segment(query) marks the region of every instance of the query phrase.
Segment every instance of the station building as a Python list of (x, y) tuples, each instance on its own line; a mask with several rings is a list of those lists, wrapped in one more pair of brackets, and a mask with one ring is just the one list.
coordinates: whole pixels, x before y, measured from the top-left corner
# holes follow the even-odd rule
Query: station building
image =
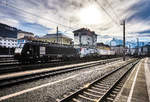
[(65, 35), (61, 33), (57, 33), (59, 34), (47, 34), (42, 37), (39, 38), (40, 40), (48, 42), (56, 43), (68, 45), (72, 45), (73, 43), (72, 39)]
[(84, 28), (83, 28), (73, 31), (74, 35), (74, 45), (77, 47), (84, 47), (95, 48), (96, 46), (97, 40), (97, 36), (94, 31), (89, 31), (91, 30)]

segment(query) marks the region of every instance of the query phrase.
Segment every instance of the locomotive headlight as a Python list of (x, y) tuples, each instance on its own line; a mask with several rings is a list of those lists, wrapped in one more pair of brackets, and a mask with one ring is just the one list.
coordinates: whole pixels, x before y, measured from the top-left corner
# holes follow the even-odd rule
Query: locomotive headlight
[(16, 48), (15, 51), (16, 54), (21, 54), (22, 48)]

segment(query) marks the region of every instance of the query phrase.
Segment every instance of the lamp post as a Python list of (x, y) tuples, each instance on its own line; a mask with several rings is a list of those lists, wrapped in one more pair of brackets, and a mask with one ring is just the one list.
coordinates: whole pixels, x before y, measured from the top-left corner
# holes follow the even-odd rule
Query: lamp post
[(123, 25), (123, 61), (125, 61), (125, 24), (126, 24), (124, 19), (121, 25)]
[(57, 44), (58, 42), (58, 25), (56, 30), (57, 36)]

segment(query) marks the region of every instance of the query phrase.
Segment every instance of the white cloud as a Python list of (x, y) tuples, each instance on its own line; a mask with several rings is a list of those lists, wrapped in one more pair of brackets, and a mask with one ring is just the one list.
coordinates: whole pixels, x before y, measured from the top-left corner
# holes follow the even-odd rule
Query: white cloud
[(0, 19), (0, 23), (8, 24), (9, 25), (13, 27), (18, 27), (19, 26), (19, 22), (16, 20), (8, 18), (2, 18), (4, 19)]
[[(101, 8), (95, 1), (91, 0), (40, 0), (27, 0), (29, 1), (23, 0), (15, 0), (13, 1), (9, 1), (7, 2), (12, 2), (7, 5), (8, 7), (10, 4), (15, 6), (16, 7), (24, 10), (31, 13), (31, 14), (24, 12), (20, 10), (16, 10), (20, 13), (17, 13), (18, 17), (19, 18), (15, 18), (18, 19), (21, 17), (22, 22), (26, 22), (35, 23), (42, 25), (48, 28), (53, 28), (53, 30), (51, 30), (47, 33), (52, 33), (56, 32), (56, 27), (58, 26), (60, 31), (67, 32), (68, 30), (68, 34), (70, 37), (74, 37), (71, 31), (73, 30), (68, 27), (73, 27), (73, 29), (77, 29), (82, 27), (86, 27), (89, 28), (94, 31), (98, 34), (103, 35), (108, 35), (114, 37), (114, 36), (118, 37), (122, 37), (122, 27), (120, 24), (121, 20), (135, 14), (141, 8), (137, 9), (129, 9), (129, 8), (138, 3), (142, 1), (140, 0), (97, 0), (103, 7)], [(81, 23), (78, 14), (82, 8), (85, 8), (88, 4), (92, 4), (96, 5), (101, 13), (101, 16), (99, 24), (86, 25)], [(150, 25), (150, 19), (147, 19), (147, 22), (135, 18), (131, 22), (127, 22), (126, 29), (127, 27), (127, 32), (138, 32), (150, 29), (149, 23)], [(19, 25), (20, 21), (19, 23), (16, 19), (15, 21), (11, 14), (6, 14), (10, 16), (8, 17), (13, 19), (4, 19), (0, 16), (0, 21), (4, 23), (11, 24), (9, 25), (15, 26)], [(102, 8), (103, 8), (111, 15), (112, 19), (106, 14)], [(136, 36), (136, 34), (127, 33), (127, 36), (134, 35)], [(114, 21), (118, 23), (119, 24), (115, 24)], [(10, 8), (13, 9), (15, 8)]]

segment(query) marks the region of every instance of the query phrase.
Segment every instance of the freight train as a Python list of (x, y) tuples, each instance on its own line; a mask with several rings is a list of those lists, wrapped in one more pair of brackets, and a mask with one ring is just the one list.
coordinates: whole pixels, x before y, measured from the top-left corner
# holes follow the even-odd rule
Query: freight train
[(28, 62), (36, 62), (40, 61), (42, 62), (46, 62), (50, 60), (60, 59), (63, 60), (67, 60), (71, 59), (76, 58), (79, 56), (76, 49), (72, 46), (66, 45), (62, 45), (54, 43), (45, 42), (37, 41), (25, 41), (23, 42), (18, 44), (18, 46), (15, 50), (15, 53), (14, 58), (20, 61), (21, 62), (27, 63)]
[(100, 51), (96, 49), (86, 48), (75, 48), (71, 45), (65, 45), (54, 43), (38, 41), (30, 40), (24, 40), (19, 42), (17, 48), (16, 47), (15, 52), (14, 59), (15, 59), (22, 63), (26, 63), (43, 62), (47, 62), (51, 60), (70, 60), (79, 59), (95, 57), (99, 57), (106, 56), (111, 57), (109, 56), (114, 56), (114, 53), (113, 53), (109, 51)]

